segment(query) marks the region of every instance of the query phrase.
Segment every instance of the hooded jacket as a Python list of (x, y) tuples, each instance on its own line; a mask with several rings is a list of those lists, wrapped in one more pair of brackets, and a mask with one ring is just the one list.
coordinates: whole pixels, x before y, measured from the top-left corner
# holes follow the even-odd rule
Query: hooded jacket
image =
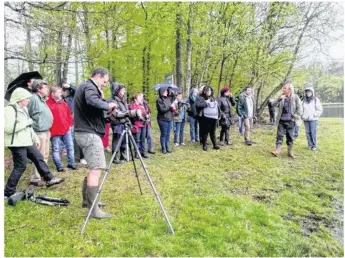
[(114, 102), (117, 106), (117, 110), (113, 111), (110, 117), (110, 121), (112, 126), (116, 126), (120, 124), (122, 124), (126, 122), (126, 118), (125, 114), (129, 111), (128, 106), (126, 102), (126, 96), (123, 97), (123, 101), (118, 95), (119, 91), (123, 88), (124, 88), (124, 85), (121, 85), (113, 83), (112, 86), (112, 96), (109, 100), (108, 102)]
[(71, 111), (68, 104), (62, 99), (59, 101), (55, 101), (50, 95), (50, 97), (46, 102), (51, 111), (53, 115), (53, 124), (51, 128), (50, 129), (51, 137), (65, 135), (69, 130), (72, 125), (73, 127), (73, 120), (72, 116)]
[(156, 99), (157, 117), (158, 120), (171, 121), (173, 120), (173, 115), (171, 107), (172, 102), (170, 97), (165, 97), (162, 95), (166, 89), (167, 88), (160, 88), (159, 91), (159, 96), (157, 100)]
[(306, 94), (302, 103), (302, 108), (303, 112), (302, 116), (302, 120), (307, 121), (311, 121), (318, 120), (318, 119), (321, 115), (323, 111), (323, 109), (321, 103), (319, 99), (315, 97), (314, 93), (314, 89), (312, 87), (309, 87), (305, 88), (305, 91), (309, 90), (312, 92), (312, 96), (309, 98), (306, 97)]
[[(4, 145), (8, 147), (24, 147), (31, 146), (35, 143), (40, 142), (37, 136), (33, 130), (32, 125), (33, 121), (29, 116), (27, 107), (21, 107), (16, 103), (24, 99), (30, 98), (32, 94), (28, 91), (22, 88), (18, 88), (11, 94), (10, 104), (4, 110)], [(15, 125), (15, 130), (12, 145), (11, 143), (13, 131)], [(15, 117), (17, 112), (17, 118)]]

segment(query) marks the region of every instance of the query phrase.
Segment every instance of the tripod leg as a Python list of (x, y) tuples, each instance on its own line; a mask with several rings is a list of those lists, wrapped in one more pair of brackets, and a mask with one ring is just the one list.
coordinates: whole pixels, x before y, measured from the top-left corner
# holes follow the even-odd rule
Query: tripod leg
[(118, 152), (121, 143), (125, 133), (125, 130), (124, 130), (121, 135), (113, 154), (109, 163), (105, 171), (105, 172), (104, 176), (102, 180), (96, 196), (94, 199), (90, 209), (89, 210), (88, 214), (82, 227), (81, 234), (83, 234), (86, 228), (86, 226), (90, 218), (92, 210), (94, 209), (94, 207), (96, 204), (102, 189), (105, 181), (107, 177), (110, 170), (110, 168), (117, 152)]
[[(137, 179), (140, 192), (141, 196), (142, 195), (142, 191), (138, 175), (136, 166), (134, 157), (134, 153), (132, 148), (132, 144), (130, 143), (129, 142), (129, 147), (131, 156), (133, 157), (132, 159), (134, 170), (135, 176)], [(127, 136), (128, 138), (128, 133)]]
[(135, 147), (135, 150), (139, 157), (143, 170), (144, 170), (156, 198), (167, 223), (172, 234), (174, 234), (174, 230), (171, 224), (167, 214), (165, 210), (162, 202), (156, 189), (148, 172), (148, 170), (146, 166), (145, 165), (139, 150), (136, 144), (135, 145), (135, 140), (130, 130), (129, 133), (129, 138)]

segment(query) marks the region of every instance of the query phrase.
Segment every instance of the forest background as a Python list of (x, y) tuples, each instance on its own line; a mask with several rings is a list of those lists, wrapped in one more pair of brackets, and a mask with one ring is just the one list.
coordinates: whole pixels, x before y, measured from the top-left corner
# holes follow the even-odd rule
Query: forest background
[(254, 86), (257, 112), (261, 116), (269, 99), (277, 95), (284, 81), (291, 80), (297, 89), (303, 89), (306, 83), (312, 83), (322, 102), (343, 102), (344, 83), (343, 78), (343, 55), (344, 7), (342, 2), (137, 2), (4, 2), (5, 19), (5, 47), (4, 51), (5, 69), (5, 85), (7, 85), (22, 72), (38, 70), (50, 84), (57, 84), (64, 81), (77, 85), (89, 77), (92, 70), (97, 67), (104, 67), (109, 69), (114, 79), (126, 85), (130, 96), (140, 90), (153, 103), (157, 94), (151, 87), (166, 80), (173, 75), (175, 84), (187, 95), (191, 87), (206, 85), (213, 85), (217, 94), (222, 86), (229, 85), (236, 96), (248, 83)]

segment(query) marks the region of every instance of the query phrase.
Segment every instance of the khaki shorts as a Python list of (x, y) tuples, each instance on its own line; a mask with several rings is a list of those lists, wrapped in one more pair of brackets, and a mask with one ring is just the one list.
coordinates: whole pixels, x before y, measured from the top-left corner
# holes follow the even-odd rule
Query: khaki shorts
[(97, 135), (92, 133), (80, 132), (75, 132), (75, 138), (76, 142), (78, 145), (82, 150), (88, 165), (89, 169), (102, 169), (106, 168), (106, 161), (105, 156), (104, 149), (101, 137)]

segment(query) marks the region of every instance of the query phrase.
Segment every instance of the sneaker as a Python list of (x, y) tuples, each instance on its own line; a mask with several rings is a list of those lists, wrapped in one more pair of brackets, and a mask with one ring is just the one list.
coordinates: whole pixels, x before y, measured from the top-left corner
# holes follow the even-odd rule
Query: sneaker
[(153, 154), (155, 154), (155, 151), (153, 150), (148, 150), (148, 153)]
[(54, 185), (59, 184), (65, 181), (65, 180), (66, 179), (62, 178), (53, 177), (52, 179), (46, 182), (46, 186), (49, 187)]
[(56, 171), (61, 172), (66, 172), (66, 170), (62, 167), (56, 169), (58, 170)]
[(42, 187), (46, 185), (46, 182), (42, 180), (37, 180), (39, 181), (32, 181), (28, 184), (31, 185), (38, 187)]
[(78, 169), (76, 165), (69, 165), (66, 167), (73, 170), (77, 170)]
[(180, 146), (185, 146), (187, 144), (183, 143), (180, 143)]
[(195, 140), (191, 140), (192, 144), (193, 143), (197, 142)]
[(62, 151), (61, 155), (62, 153), (62, 156), (67, 156), (67, 151)]
[(174, 146), (177, 147), (180, 145), (177, 143), (175, 143)]
[(112, 152), (111, 148), (109, 146), (104, 149), (104, 150), (109, 153)]
[(311, 149), (312, 151), (316, 151), (318, 149), (316, 147), (312, 147)]
[(85, 159), (81, 159), (80, 162), (82, 165), (87, 165), (87, 163)]

